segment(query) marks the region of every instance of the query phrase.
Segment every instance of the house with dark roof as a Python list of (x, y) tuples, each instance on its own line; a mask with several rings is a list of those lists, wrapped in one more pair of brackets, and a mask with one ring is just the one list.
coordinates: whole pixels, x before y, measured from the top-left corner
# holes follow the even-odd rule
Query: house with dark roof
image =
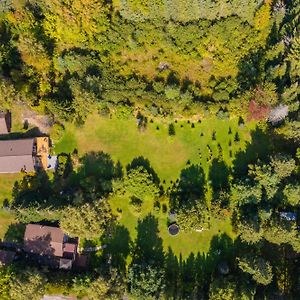
[(42, 169), (46, 170), (50, 168), (48, 163), (49, 157), (49, 137), (37, 137), (35, 138), (31, 138), (11, 140), (0, 140), (0, 173), (11, 173), (26, 172), (30, 172), (34, 171), (38, 169)]
[(0, 111), (0, 135), (2, 135), (10, 133), (11, 129), (11, 114), (8, 110), (7, 112)]
[(77, 238), (73, 239), (69, 238), (60, 228), (56, 227), (49, 226), (45, 226), (38, 224), (28, 224), (26, 227), (24, 237), (24, 251), (32, 257), (38, 257), (40, 261), (43, 256), (46, 263), (47, 259), (54, 265), (56, 261), (58, 267), (62, 269), (71, 269), (76, 258), (77, 254), (78, 242)]
[(31, 139), (9, 140), (0, 140), (0, 173), (15, 173), (23, 171), (26, 172), (31, 172), (35, 170), (36, 163), (34, 159), (35, 143), (34, 139), (32, 137)]

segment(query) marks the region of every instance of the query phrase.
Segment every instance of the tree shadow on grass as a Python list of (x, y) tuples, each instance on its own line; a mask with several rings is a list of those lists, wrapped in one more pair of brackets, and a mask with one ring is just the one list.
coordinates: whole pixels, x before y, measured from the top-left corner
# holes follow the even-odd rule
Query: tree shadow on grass
[(195, 165), (191, 165), (191, 166), (181, 171), (179, 182), (175, 188), (171, 195), (171, 205), (174, 209), (177, 206), (185, 205), (192, 206), (196, 200), (203, 198), (205, 190), (205, 175), (203, 170), (201, 166)]
[(129, 291), (139, 299), (159, 299), (164, 286), (164, 254), (162, 240), (158, 235), (159, 232), (158, 227), (158, 219), (150, 214), (143, 219), (138, 221), (137, 230), (137, 238), (136, 238), (132, 253), (132, 262), (129, 267), (128, 274)]
[(24, 238), (25, 228), (25, 224), (19, 223), (15, 224), (10, 224), (5, 234), (4, 239), (5, 242), (20, 243), (22, 243)]
[(230, 186), (229, 183), (229, 179), (230, 171), (228, 167), (224, 161), (221, 161), (215, 158), (216, 159), (213, 159), (211, 167), (210, 165), (209, 175), (209, 179), (211, 183), (211, 186), (213, 190), (213, 195), (214, 199), (216, 199), (221, 191), (228, 191)]
[(206, 257), (206, 267), (208, 271), (212, 272), (217, 271), (217, 268), (220, 263), (224, 261), (225, 262), (230, 266), (234, 266), (234, 259), (236, 255), (236, 245), (235, 243), (227, 234), (223, 233), (224, 234), (214, 236), (211, 241), (210, 245), (210, 249)]
[(239, 179), (247, 175), (248, 171), (248, 165), (253, 164), (259, 159), (264, 161), (268, 159), (269, 155), (273, 153), (274, 149), (274, 136), (272, 137), (268, 134), (259, 128), (257, 128), (251, 132), (251, 143), (248, 142), (245, 150), (237, 153), (233, 162), (233, 174), (234, 178), (238, 178)]
[(216, 277), (221, 276), (220, 271), (220, 265), (222, 264), (228, 266), (229, 273), (233, 273), (236, 255), (237, 245), (230, 237), (225, 234), (217, 235), (212, 238), (209, 252), (206, 254), (197, 254), (191, 253), (187, 259), (183, 260), (181, 256), (176, 256), (169, 247), (165, 257), (165, 273), (166, 283), (165, 292), (169, 299), (208, 299), (209, 286), (212, 276)]
[(81, 166), (78, 172), (75, 177), (75, 181), (74, 183), (75, 187), (79, 185), (82, 189), (84, 193), (87, 198), (93, 200), (100, 197), (107, 196), (112, 190), (112, 181), (116, 176), (116, 169), (114, 163), (109, 154), (102, 152), (91, 152), (83, 156), (80, 160)]
[(132, 247), (132, 243), (128, 229), (122, 225), (116, 225), (113, 229), (111, 233), (111, 237), (108, 239), (103, 239), (103, 243), (107, 244), (107, 246), (104, 250), (103, 253), (104, 256), (111, 255), (111, 266), (117, 269), (121, 273), (125, 274), (126, 270), (126, 266), (127, 258), (130, 253), (131, 247)]
[(32, 138), (41, 137), (48, 137), (50, 136), (40, 131), (41, 130), (37, 127), (34, 127), (25, 132), (12, 132), (8, 134), (2, 135), (0, 135), (0, 140), (5, 140), (22, 139)]
[(132, 257), (133, 255), (133, 263), (138, 264), (144, 264), (149, 265), (162, 266), (164, 259), (164, 254), (162, 240), (158, 235), (159, 232), (158, 227), (158, 219), (153, 216), (154, 215), (149, 214), (143, 219), (138, 221), (137, 230), (137, 236), (133, 250)]
[(79, 205), (88, 201), (92, 201), (107, 196), (112, 190), (112, 180), (120, 175), (113, 161), (109, 155), (102, 152), (93, 152), (87, 154), (80, 159), (81, 166), (77, 172), (73, 170), (72, 159), (69, 155), (59, 155), (60, 164), (55, 171), (53, 180), (44, 169), (32, 174), (27, 174), (19, 181), (15, 182), (13, 190), (13, 207), (31, 207), (34, 205), (44, 208), (59, 208), (71, 204)]
[(48, 175), (44, 170), (40, 170), (34, 174), (26, 174), (21, 181), (15, 182), (13, 189), (13, 196), (14, 200), (13, 202), (13, 206), (29, 207), (35, 205), (43, 207), (57, 204), (53, 195), (52, 185)]

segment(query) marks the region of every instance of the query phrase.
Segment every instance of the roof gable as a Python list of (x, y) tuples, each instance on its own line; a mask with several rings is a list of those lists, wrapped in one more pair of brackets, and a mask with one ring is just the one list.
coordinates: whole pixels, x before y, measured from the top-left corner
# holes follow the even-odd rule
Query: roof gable
[(0, 157), (0, 173), (17, 173), (21, 171), (31, 172), (34, 171), (34, 160), (32, 156), (33, 155), (24, 155), (22, 156), (16, 156)]
[(29, 138), (31, 139), (8, 140), (0, 140), (0, 157), (15, 156), (17, 156), (32, 155), (33, 151), (34, 142), (34, 138)]
[(24, 248), (26, 252), (44, 255), (62, 256), (63, 254), (64, 233), (61, 229), (56, 227), (44, 226), (37, 224), (27, 224), (24, 237)]

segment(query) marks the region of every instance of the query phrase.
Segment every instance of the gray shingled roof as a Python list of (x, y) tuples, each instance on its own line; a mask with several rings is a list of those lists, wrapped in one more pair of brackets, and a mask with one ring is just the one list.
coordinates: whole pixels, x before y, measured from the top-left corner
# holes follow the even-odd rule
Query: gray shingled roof
[(29, 172), (34, 171), (34, 159), (32, 155), (33, 151), (34, 139), (33, 138), (29, 139), (9, 140), (0, 140), (0, 173), (16, 173), (22, 170)]
[(0, 157), (0, 173), (17, 173), (23, 171), (30, 172), (34, 171), (34, 158), (30, 155), (25, 155), (21, 156), (14, 156)]

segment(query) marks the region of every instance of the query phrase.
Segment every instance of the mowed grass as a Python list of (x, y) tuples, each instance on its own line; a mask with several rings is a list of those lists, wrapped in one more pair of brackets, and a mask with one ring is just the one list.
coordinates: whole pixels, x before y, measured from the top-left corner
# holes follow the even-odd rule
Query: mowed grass
[(12, 196), (13, 188), (15, 182), (20, 180), (23, 176), (22, 174), (0, 174), (0, 206), (2, 206), (4, 200), (8, 200), (9, 202), (12, 200)]
[[(4, 200), (8, 200), (9, 202), (11, 201), (13, 196), (12, 194), (14, 183), (22, 178), (22, 174), (0, 174), (0, 208), (3, 204)], [(6, 232), (10, 224), (17, 222), (15, 220), (15, 216), (9, 211), (4, 210), (0, 210), (0, 239), (3, 239)]]
[[(246, 145), (251, 139), (250, 131), (255, 128), (255, 123), (250, 123), (240, 126), (238, 124), (238, 118), (227, 120), (220, 120), (215, 117), (207, 118), (193, 124), (185, 121), (172, 122), (175, 126), (175, 136), (169, 136), (168, 127), (171, 122), (164, 120), (155, 119), (153, 123), (149, 122), (146, 130), (140, 131), (134, 118), (127, 119), (107, 118), (96, 115), (90, 116), (83, 127), (77, 128), (71, 124), (66, 124), (66, 130), (62, 140), (55, 145), (55, 152), (71, 152), (76, 148), (80, 155), (93, 151), (103, 151), (111, 155), (114, 161), (120, 161), (124, 167), (136, 157), (141, 156), (148, 159), (162, 181), (166, 181), (165, 187), (170, 186), (180, 175), (181, 170), (192, 164), (200, 164), (208, 177), (212, 160), (219, 157), (221, 152), (222, 158), (230, 168), (236, 153), (245, 149)], [(171, 247), (174, 253), (186, 257), (192, 252), (205, 252), (209, 251), (211, 240), (213, 236), (225, 233), (230, 237), (234, 237), (229, 217), (222, 221), (215, 221), (209, 230), (201, 232), (192, 232), (188, 233), (180, 232), (178, 236), (173, 237), (169, 235), (167, 225), (168, 213), (158, 212), (153, 209), (153, 201), (144, 201), (140, 215), (133, 211), (128, 198), (114, 196), (110, 200), (113, 211), (119, 215), (119, 222), (127, 228), (130, 233), (132, 239), (135, 239), (138, 220), (143, 218), (151, 212), (159, 221), (159, 234), (163, 240), (165, 250)], [(234, 141), (236, 132), (238, 132), (238, 141)], [(215, 132), (215, 140), (213, 140), (213, 132)]]
[(199, 232), (194, 231), (192, 232), (181, 232), (176, 236), (171, 236), (168, 231), (168, 227), (167, 223), (168, 219), (168, 212), (163, 213), (161, 208), (159, 212), (153, 209), (153, 200), (148, 200), (144, 201), (140, 214), (137, 214), (129, 203), (129, 199), (117, 196), (111, 198), (110, 201), (113, 212), (118, 216), (119, 223), (127, 228), (133, 241), (136, 238), (137, 234), (136, 228), (139, 220), (144, 218), (149, 214), (151, 214), (158, 219), (158, 224), (159, 236), (162, 238), (165, 251), (170, 247), (175, 254), (179, 256), (181, 254), (184, 259), (192, 252), (195, 253), (207, 253), (210, 248), (210, 242), (213, 236), (218, 235), (221, 233), (226, 233), (229, 237), (234, 238), (231, 223), (229, 218), (224, 219), (224, 221), (211, 222), (212, 224), (210, 229)]
[[(213, 158), (218, 157), (218, 142), (222, 146), (223, 160), (230, 166), (236, 152), (245, 148), (245, 142), (250, 140), (250, 129), (254, 129), (254, 124), (248, 124), (239, 129), (238, 124), (238, 119), (226, 120), (219, 120), (215, 118), (209, 118), (201, 121), (201, 123), (194, 123), (195, 128), (192, 128), (191, 123), (183, 122), (174, 123), (176, 134), (172, 137), (168, 135), (168, 128), (169, 122), (156, 120), (152, 123), (149, 122), (146, 131), (140, 131), (137, 127), (136, 120), (133, 118), (127, 120), (121, 119), (100, 117), (99, 115), (94, 115), (88, 118), (84, 127), (79, 128), (67, 123), (65, 133), (60, 142), (56, 143), (55, 148), (55, 153), (66, 152), (71, 152), (76, 148), (81, 156), (90, 151), (103, 151), (110, 154), (115, 161), (119, 161), (125, 166), (132, 161), (134, 157), (142, 156), (148, 159), (154, 169), (158, 174), (161, 180), (176, 180), (180, 174), (180, 171), (187, 166), (187, 162), (201, 164), (207, 174), (211, 161), (208, 162), (209, 153), (207, 145), (209, 145), (213, 154)], [(237, 130), (239, 135), (240, 141), (234, 143), (234, 137)], [(212, 140), (213, 131), (216, 131), (216, 141)], [(228, 134), (230, 126), (232, 133)], [(230, 157), (230, 149), (232, 152), (232, 157)], [(231, 146), (228, 145), (231, 140)]]

